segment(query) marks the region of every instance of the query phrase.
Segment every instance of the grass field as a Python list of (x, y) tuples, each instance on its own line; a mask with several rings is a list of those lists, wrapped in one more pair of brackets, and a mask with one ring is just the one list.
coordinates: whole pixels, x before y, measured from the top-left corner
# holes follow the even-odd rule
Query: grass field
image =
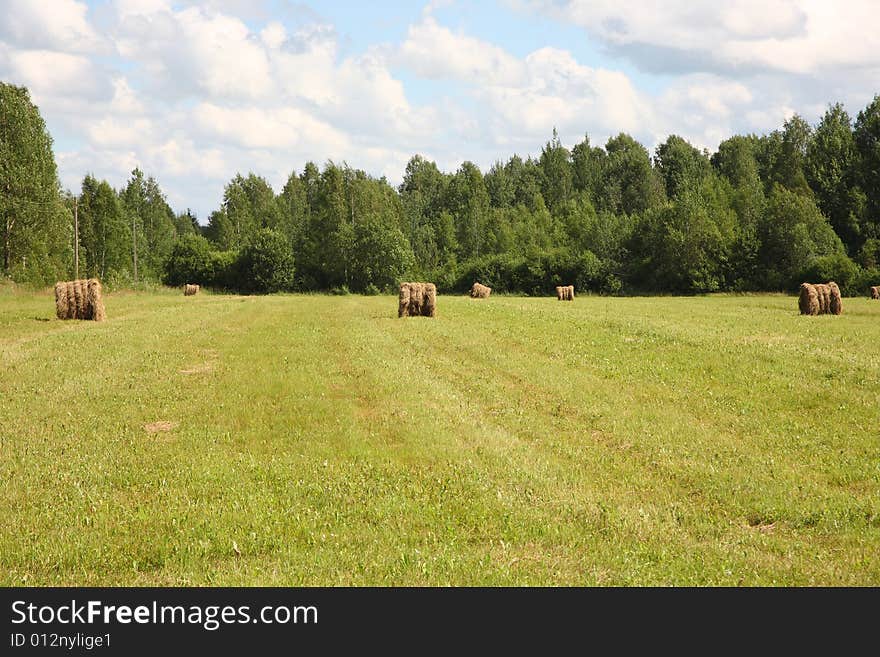
[(396, 319), (396, 298), (348, 296), (184, 297), (178, 292), (109, 294), (106, 323), (55, 320), (51, 294), (5, 290), (0, 299), (0, 585), (880, 585), (880, 302), (846, 298), (843, 316), (799, 317), (796, 298), (770, 295), (675, 298), (579, 298), (572, 304), (549, 298), (493, 297), (487, 301), (441, 296), (436, 319)]

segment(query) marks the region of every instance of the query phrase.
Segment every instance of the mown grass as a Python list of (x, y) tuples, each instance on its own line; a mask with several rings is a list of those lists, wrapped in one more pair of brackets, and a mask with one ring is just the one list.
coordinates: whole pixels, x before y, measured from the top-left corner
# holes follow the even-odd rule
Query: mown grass
[[(553, 299), (440, 297), (438, 318), (397, 320), (394, 297), (246, 296), (117, 293), (107, 296), (107, 323), (57, 321), (50, 293), (5, 292), (0, 297), (0, 585), (880, 585), (880, 303), (847, 298), (843, 317), (799, 317), (793, 296), (743, 296)], [(162, 420), (174, 428), (150, 433), (145, 427)]]

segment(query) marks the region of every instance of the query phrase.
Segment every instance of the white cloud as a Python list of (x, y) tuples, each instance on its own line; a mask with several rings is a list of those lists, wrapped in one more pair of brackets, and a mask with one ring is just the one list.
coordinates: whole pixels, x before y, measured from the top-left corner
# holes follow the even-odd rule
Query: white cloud
[(0, 45), (0, 74), (17, 84), (27, 86), (35, 97), (48, 97), (60, 95), (79, 95), (92, 96), (97, 93), (103, 93), (107, 86), (89, 57), (48, 50), (15, 50)]
[(512, 85), (523, 81), (524, 72), (522, 63), (499, 47), (460, 33), (455, 33), (437, 23), (433, 16), (427, 14), (421, 22), (410, 27), (406, 39), (400, 48), (400, 59), (424, 78), (452, 78), (469, 82), (497, 85)]
[(303, 149), (310, 150), (321, 144), (329, 155), (344, 150), (348, 143), (347, 137), (338, 130), (300, 110), (291, 107), (267, 109), (252, 107), (238, 109), (222, 107), (211, 103), (201, 103), (192, 113), (197, 125), (208, 134), (245, 148), (278, 149)]
[(57, 50), (69, 52), (94, 52), (105, 49), (104, 39), (100, 37), (87, 20), (87, 7), (85, 3), (74, 0), (54, 0), (50, 2), (35, 2), (31, 0), (6, 0), (3, 4), (3, 17), (0, 21), (0, 41), (30, 50), (42, 49)]
[(876, 1), (872, 0), (852, 0), (844, 4), (817, 0), (733, 0), (722, 4), (707, 0), (667, 0), (660, 8), (608, 0), (570, 0), (561, 4), (550, 0), (532, 0), (527, 4), (534, 10), (577, 25), (650, 71), (712, 71), (740, 69), (808, 74), (814, 74), (840, 67), (880, 67), (880, 32), (876, 28), (878, 18)]

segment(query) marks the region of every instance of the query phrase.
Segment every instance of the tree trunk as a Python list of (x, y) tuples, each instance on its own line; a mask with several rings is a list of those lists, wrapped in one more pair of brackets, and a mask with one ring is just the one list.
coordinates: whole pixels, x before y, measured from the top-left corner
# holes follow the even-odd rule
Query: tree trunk
[(4, 248), (3, 265), (3, 269), (4, 273), (8, 274), (9, 270), (10, 242), (10, 227), (7, 219), (6, 231), (4, 237)]

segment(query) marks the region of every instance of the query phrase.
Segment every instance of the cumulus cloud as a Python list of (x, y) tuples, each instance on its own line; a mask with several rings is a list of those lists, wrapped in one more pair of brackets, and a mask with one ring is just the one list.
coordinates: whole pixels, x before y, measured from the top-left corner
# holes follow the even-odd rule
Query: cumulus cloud
[(429, 13), (421, 22), (410, 27), (406, 39), (400, 49), (401, 58), (420, 75), (427, 78), (452, 78), (471, 82), (505, 85), (520, 84), (524, 78), (524, 68), (521, 62), (499, 47), (461, 33), (455, 33), (437, 23)]
[(877, 67), (880, 63), (880, 32), (876, 31), (877, 9), (874, 0), (853, 0), (843, 5), (817, 0), (733, 0), (721, 4), (707, 0), (669, 0), (659, 9), (611, 0), (571, 0), (560, 3), (553, 0), (530, 0), (525, 4), (533, 10), (582, 27), (592, 36), (604, 42), (611, 50), (628, 56), (638, 65), (652, 72), (728, 72), (737, 70), (813, 74), (841, 67)]
[(73, 0), (55, 0), (51, 2), (34, 2), (30, 0), (5, 0), (3, 8), (3, 18), (0, 22), (0, 41), (29, 50), (58, 50), (68, 52), (88, 52), (105, 51), (106, 43), (86, 19), (87, 7), (84, 3)]

